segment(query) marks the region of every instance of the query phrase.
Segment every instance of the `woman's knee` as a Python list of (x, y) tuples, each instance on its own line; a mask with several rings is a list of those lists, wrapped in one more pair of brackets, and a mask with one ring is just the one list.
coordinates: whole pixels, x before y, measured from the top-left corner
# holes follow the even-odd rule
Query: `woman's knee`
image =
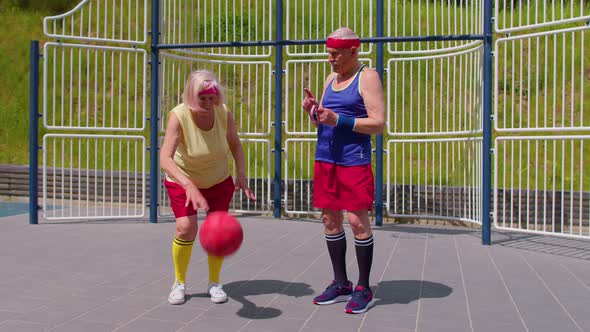
[(190, 241), (196, 239), (197, 229), (196, 215), (194, 219), (190, 217), (181, 217), (176, 220), (176, 227), (175, 231), (176, 231), (175, 235), (179, 238), (184, 240), (188, 240)]

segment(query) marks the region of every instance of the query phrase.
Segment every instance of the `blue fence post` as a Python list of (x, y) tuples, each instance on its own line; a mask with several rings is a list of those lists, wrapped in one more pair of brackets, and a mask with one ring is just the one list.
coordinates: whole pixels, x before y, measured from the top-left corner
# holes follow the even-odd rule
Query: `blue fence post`
[[(376, 226), (382, 226), (383, 222), (383, 156), (384, 152), (383, 145), (383, 135), (381, 134), (376, 136), (376, 177), (375, 186), (376, 184), (375, 193), (375, 210)], [(377, 72), (378, 72), (382, 82), (383, 82), (384, 68), (384, 63), (383, 42), (376, 42), (376, 60)], [(383, 0), (377, 0), (377, 25), (376, 29), (377, 37), (383, 37), (384, 21), (383, 23), (384, 7)]]
[(484, 41), (483, 46), (484, 50), (483, 77), (483, 123), (482, 162), (482, 221), (482, 244), (487, 245), (491, 245), (491, 210), (490, 206), (491, 200), (491, 148), (492, 130), (491, 126), (492, 122), (492, 95), (492, 60), (493, 62), (492, 49), (493, 36), (492, 27), (492, 0), (484, 0), (484, 17), (483, 21)]
[(274, 151), (275, 155), (274, 184), (274, 218), (280, 218), (282, 209), (282, 192), (281, 188), (282, 176), (282, 87), (283, 71), (282, 67), (283, 57), (283, 46), (281, 42), (283, 39), (283, 0), (277, 0), (276, 9), (276, 33), (275, 38), (277, 43), (275, 47), (276, 52), (275, 65), (275, 138)]
[(38, 224), (38, 180), (37, 176), (38, 172), (38, 153), (39, 149), (38, 138), (38, 123), (39, 113), (38, 109), (39, 95), (39, 42), (33, 39), (30, 43), (30, 79), (29, 102), (29, 126), (30, 130), (29, 137), (29, 224)]
[(159, 130), (159, 116), (158, 112), (159, 96), (159, 51), (158, 47), (159, 41), (159, 0), (152, 0), (151, 5), (151, 22), (152, 26), (151, 33), (151, 64), (150, 117), (150, 204), (149, 208), (150, 212), (150, 223), (157, 223), (158, 213), (159, 170), (158, 146)]

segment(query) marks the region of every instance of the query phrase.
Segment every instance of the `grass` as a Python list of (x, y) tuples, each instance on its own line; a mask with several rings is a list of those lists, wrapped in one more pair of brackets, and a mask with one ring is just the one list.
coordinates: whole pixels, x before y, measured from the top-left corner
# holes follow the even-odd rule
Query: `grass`
[(29, 46), (32, 39), (43, 40), (42, 29), (42, 19), (49, 13), (42, 11), (29, 11), (12, 7), (0, 10), (0, 35), (6, 36), (0, 39), (0, 69), (2, 73), (0, 77), (0, 134), (0, 163), (21, 164), (28, 164), (29, 118), (29, 110), (28, 106), (29, 96)]

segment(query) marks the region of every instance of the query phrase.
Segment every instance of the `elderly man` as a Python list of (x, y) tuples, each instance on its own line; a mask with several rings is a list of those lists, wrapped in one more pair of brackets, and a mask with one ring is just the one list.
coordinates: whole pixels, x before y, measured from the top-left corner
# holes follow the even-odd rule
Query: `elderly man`
[[(317, 142), (314, 171), (314, 206), (321, 209), (325, 236), (334, 274), (334, 279), (322, 294), (314, 298), (314, 304), (325, 305), (348, 300), (345, 312), (353, 314), (366, 312), (374, 303), (373, 294), (369, 286), (369, 279), (372, 263), (374, 243), (368, 212), (373, 207), (374, 193), (374, 182), (371, 164), (371, 135), (382, 133), (385, 125), (385, 106), (381, 81), (377, 72), (366, 67), (358, 61), (360, 42), (359, 36), (350, 29), (344, 27), (336, 30), (328, 36), (326, 44), (333, 72), (326, 77), (322, 98), (319, 104), (309, 89), (304, 89), (307, 95), (303, 101), (303, 108), (309, 113), (311, 121), (317, 126)], [(347, 211), (348, 221), (353, 232), (359, 271), (359, 278), (356, 287), (348, 279), (345, 260), (346, 250), (346, 238), (343, 226), (343, 210)]]

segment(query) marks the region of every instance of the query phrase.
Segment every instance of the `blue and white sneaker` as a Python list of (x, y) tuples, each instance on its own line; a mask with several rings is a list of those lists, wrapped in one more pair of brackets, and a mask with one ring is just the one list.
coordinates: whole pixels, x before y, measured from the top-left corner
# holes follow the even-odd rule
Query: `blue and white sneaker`
[(353, 314), (357, 314), (366, 312), (370, 308), (374, 305), (373, 293), (370, 288), (361, 286), (356, 286), (352, 295), (346, 306), (345, 313)]
[(343, 302), (349, 300), (353, 291), (353, 286), (350, 281), (344, 282), (339, 282), (334, 280), (326, 289), (323, 293), (313, 299), (314, 304), (319, 305), (325, 305), (332, 304), (338, 302)]

